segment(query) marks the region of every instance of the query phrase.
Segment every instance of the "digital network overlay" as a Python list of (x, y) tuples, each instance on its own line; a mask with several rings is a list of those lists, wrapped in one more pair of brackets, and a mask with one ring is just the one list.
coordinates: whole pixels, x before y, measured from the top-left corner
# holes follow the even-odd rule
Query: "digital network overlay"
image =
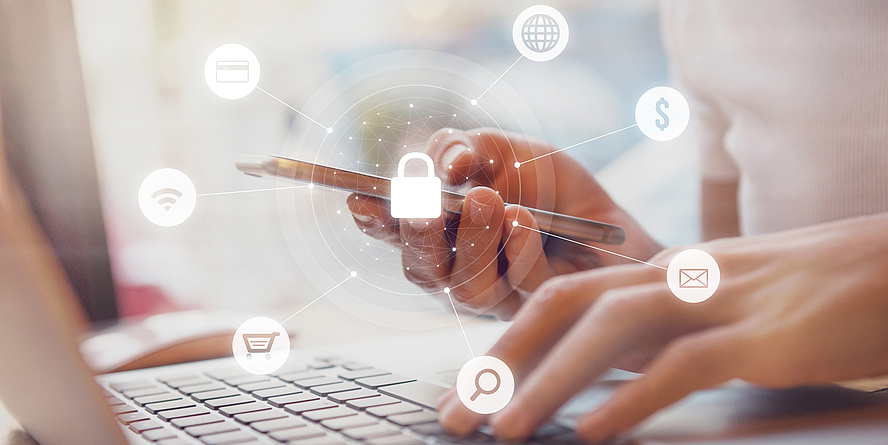
[[(204, 71), (206, 83), (213, 93), (224, 99), (238, 100), (258, 90), (306, 119), (327, 138), (336, 138), (337, 147), (358, 143), (376, 153), (375, 167), (397, 165), (397, 174), (391, 178), (391, 217), (411, 224), (441, 217), (443, 185), (433, 162), (425, 152), (425, 144), (440, 128), (476, 128), (482, 126), (476, 114), (485, 115), (484, 99), (493, 87), (524, 59), (536, 62), (550, 61), (562, 53), (568, 44), (570, 33), (567, 19), (551, 6), (538, 5), (527, 8), (518, 15), (512, 27), (513, 42), (520, 56), (488, 86), (473, 97), (435, 85), (404, 85), (369, 94), (378, 110), (375, 114), (362, 110), (351, 115), (364, 115), (359, 121), (322, 123), (260, 87), (260, 63), (255, 54), (243, 45), (233, 43), (219, 46), (208, 56)], [(146, 176), (137, 193), (140, 209), (147, 219), (158, 226), (171, 227), (185, 223), (195, 210), (199, 197), (282, 190), (315, 189), (315, 184), (198, 194), (195, 185), (184, 172), (171, 168), (161, 168)], [(509, 366), (494, 356), (475, 355), (451, 293), (462, 282), (436, 291), (446, 297), (464, 337), (471, 359), (460, 370), (456, 382), (457, 395), (467, 408), (480, 414), (496, 413), (508, 404), (514, 392), (515, 382)], [(347, 268), (342, 280), (281, 322), (267, 317), (257, 317), (244, 321), (232, 340), (232, 354), (242, 369), (255, 374), (272, 374), (287, 361), (290, 346), (285, 324), (347, 282), (358, 277), (358, 272)], [(646, 91), (638, 100), (635, 111), (636, 123), (564, 147), (514, 162), (511, 167), (519, 171), (550, 156), (636, 127), (647, 137), (655, 141), (670, 141), (684, 132), (690, 119), (689, 105), (681, 93), (671, 87), (659, 86)], [(703, 302), (715, 293), (720, 281), (720, 269), (709, 253), (695, 249), (685, 250), (674, 257), (666, 268), (591, 244), (526, 226), (513, 221), (512, 227), (549, 236), (590, 249), (665, 270), (668, 287), (677, 298), (689, 303)], [(371, 244), (365, 235), (350, 236), (364, 256), (349, 259), (399, 260), (399, 250), (390, 245)], [(424, 100), (414, 92), (419, 88), (445, 91), (460, 103)], [(395, 157), (382, 148), (383, 144), (391, 145), (393, 140), (406, 153)], [(338, 206), (334, 212), (339, 218), (350, 218), (348, 210)], [(448, 246), (441, 259), (455, 254), (456, 248)], [(499, 160), (492, 157), (478, 161), (493, 164)], [(454, 106), (465, 112), (449, 113)], [(416, 171), (420, 174), (408, 174), (409, 165)], [(362, 100), (351, 107), (361, 109)], [(467, 143), (464, 150), (473, 150)], [(400, 240), (407, 245), (412, 240)]]

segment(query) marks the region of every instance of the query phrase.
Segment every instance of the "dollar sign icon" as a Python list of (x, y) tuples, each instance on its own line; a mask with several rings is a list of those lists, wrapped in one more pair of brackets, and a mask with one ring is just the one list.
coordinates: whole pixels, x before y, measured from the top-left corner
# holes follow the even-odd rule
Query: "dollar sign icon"
[(666, 98), (661, 97), (655, 106), (657, 112), (663, 119), (656, 119), (655, 122), (657, 127), (663, 132), (669, 125), (669, 119), (663, 108), (669, 108), (669, 103), (664, 99)]

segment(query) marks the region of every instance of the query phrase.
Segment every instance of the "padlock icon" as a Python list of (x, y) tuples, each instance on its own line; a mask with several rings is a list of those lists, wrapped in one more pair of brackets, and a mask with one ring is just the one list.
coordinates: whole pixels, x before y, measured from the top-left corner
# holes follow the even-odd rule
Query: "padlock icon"
[[(400, 160), (398, 166), (398, 175), (391, 180), (391, 215), (395, 218), (436, 218), (441, 215), (442, 207), (441, 180), (435, 176), (433, 161), (427, 154), (419, 152), (406, 153)], [(405, 171), (407, 162), (414, 159), (423, 160), (427, 166), (427, 176), (405, 177)]]

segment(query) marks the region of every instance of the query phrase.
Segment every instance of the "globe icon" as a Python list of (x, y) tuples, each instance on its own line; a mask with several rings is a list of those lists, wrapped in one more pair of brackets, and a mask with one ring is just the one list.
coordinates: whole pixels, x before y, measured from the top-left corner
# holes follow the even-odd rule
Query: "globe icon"
[(525, 22), (522, 28), (522, 39), (527, 48), (538, 53), (543, 53), (552, 50), (558, 43), (560, 36), (560, 29), (558, 24), (551, 16), (544, 14), (537, 14), (528, 18)]

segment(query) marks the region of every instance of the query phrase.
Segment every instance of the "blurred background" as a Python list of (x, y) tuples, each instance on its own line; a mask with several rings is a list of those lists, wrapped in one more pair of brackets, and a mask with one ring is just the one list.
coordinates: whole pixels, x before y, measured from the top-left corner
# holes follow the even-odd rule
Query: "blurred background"
[[(363, 61), (379, 57), (410, 57), (403, 50), (431, 51), (453, 56), (484, 69), (495, 78), (519, 57), (511, 38), (512, 21), (535, 1), (485, 0), (272, 1), (194, 0), (74, 0), (74, 9), (115, 278), (120, 286), (119, 305), (122, 316), (144, 315), (183, 309), (254, 310), (301, 307), (328, 289), (311, 279), (321, 266), (310, 252), (302, 252), (287, 238), (276, 191), (200, 197), (193, 217), (174, 229), (154, 226), (139, 211), (137, 193), (142, 178), (160, 167), (174, 167), (189, 174), (199, 194), (258, 189), (276, 184), (242, 175), (233, 166), (239, 154), (279, 154), (286, 151), (287, 139), (311, 123), (258, 90), (234, 102), (214, 96), (204, 81), (203, 68), (207, 55), (220, 44), (239, 43), (253, 50), (262, 65), (260, 87), (300, 110), (325, 84)], [(636, 100), (650, 87), (668, 84), (668, 65), (659, 38), (656, 0), (551, 1), (570, 24), (570, 42), (562, 55), (544, 64), (522, 60), (489, 93), (495, 98), (499, 88), (517, 93), (535, 117), (533, 134), (556, 146), (566, 146), (633, 124)], [(628, 209), (656, 239), (669, 246), (699, 239), (697, 174), (691, 132), (669, 143), (649, 143), (636, 128), (568, 151), (591, 171), (622, 206)], [(311, 251), (320, 241), (310, 238), (298, 244)], [(357, 295), (365, 291), (354, 285), (346, 291)], [(368, 148), (357, 144), (355, 157)], [(344, 193), (331, 197), (344, 203)]]

